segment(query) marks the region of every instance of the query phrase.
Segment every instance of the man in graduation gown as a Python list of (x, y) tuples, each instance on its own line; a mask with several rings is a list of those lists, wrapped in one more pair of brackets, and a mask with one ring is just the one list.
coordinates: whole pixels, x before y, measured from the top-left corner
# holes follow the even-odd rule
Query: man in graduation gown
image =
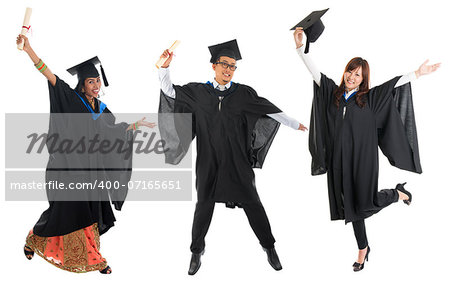
[(166, 163), (178, 164), (186, 153), (193, 138), (197, 136), (196, 186), (198, 199), (193, 221), (191, 249), (192, 253), (189, 274), (194, 275), (201, 265), (200, 256), (204, 253), (205, 244), (204, 240), (212, 218), (215, 203), (220, 202), (231, 208), (238, 207), (243, 208), (251, 226), (263, 248), (267, 252), (269, 264), (278, 271), (282, 268), (274, 247), (275, 242), (268, 219), (255, 187), (253, 168), (261, 168), (268, 150), (279, 127), (279, 121), (295, 129), (305, 130), (306, 128), (295, 120), (282, 113), (280, 109), (267, 100), (259, 96), (251, 87), (230, 81), (237, 67), (235, 62), (242, 58), (235, 40), (208, 47), (212, 56), (210, 61), (215, 74), (214, 81), (205, 83), (191, 83), (183, 86), (171, 85), (168, 69), (173, 55), (166, 50), (162, 56), (168, 58), (160, 70), (161, 92), (159, 113), (192, 113), (192, 121), (174, 115), (171, 121), (166, 117), (158, 122), (162, 137), (166, 142)]

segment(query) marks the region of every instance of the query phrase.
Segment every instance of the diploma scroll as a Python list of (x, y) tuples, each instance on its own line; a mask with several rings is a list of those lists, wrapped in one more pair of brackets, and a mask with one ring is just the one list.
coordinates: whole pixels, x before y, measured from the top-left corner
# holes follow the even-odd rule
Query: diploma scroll
[[(32, 9), (28, 7), (27, 6), (25, 13), (23, 24), (21, 32), (21, 35), (25, 35), (28, 31), (30, 27), (30, 25), (29, 24), (32, 11)], [(24, 40), (17, 45), (17, 47), (19, 50), (23, 50)]]
[[(178, 46), (180, 43), (179, 39), (178, 41), (177, 39), (168, 50), (169, 50), (169, 53), (173, 52)], [(158, 69), (164, 64), (167, 59), (168, 58), (161, 58), (156, 62), (156, 66)]]

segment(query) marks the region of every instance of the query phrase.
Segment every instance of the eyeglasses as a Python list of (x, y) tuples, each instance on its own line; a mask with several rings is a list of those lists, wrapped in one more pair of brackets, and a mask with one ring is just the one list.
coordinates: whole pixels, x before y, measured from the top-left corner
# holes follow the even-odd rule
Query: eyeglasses
[(231, 65), (225, 62), (217, 62), (214, 64), (221, 64), (223, 68), (227, 69), (228, 67), (231, 71), (235, 71), (237, 68), (237, 66), (235, 65)]

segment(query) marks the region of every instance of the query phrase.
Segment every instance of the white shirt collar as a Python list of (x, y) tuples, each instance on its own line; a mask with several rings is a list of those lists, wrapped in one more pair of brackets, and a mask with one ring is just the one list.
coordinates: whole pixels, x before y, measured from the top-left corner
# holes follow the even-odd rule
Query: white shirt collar
[(221, 90), (219, 91), (224, 91), (230, 88), (231, 86), (231, 81), (225, 85), (220, 85), (215, 79), (211, 82), (213, 83), (213, 87), (216, 89)]
[(349, 97), (355, 92), (359, 90), (359, 87), (356, 88), (348, 92), (345, 92), (345, 99), (349, 99), (347, 98)]

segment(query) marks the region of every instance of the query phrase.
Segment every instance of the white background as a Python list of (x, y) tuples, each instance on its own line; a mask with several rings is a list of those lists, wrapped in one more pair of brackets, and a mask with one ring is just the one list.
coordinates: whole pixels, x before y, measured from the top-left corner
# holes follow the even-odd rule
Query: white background
[[(444, 1), (261, 1), (129, 1), (9, 1), (0, 3), (1, 113), (49, 112), (47, 82), (36, 70), (26, 54), (16, 49), (15, 38), (20, 31), (25, 7), (33, 7), (31, 45), (54, 73), (74, 87), (77, 81), (64, 70), (95, 55), (101, 59), (111, 85), (103, 100), (113, 112), (157, 112), (159, 97), (159, 85), (155, 63), (163, 49), (168, 48), (175, 39), (182, 40), (171, 67), (172, 80), (179, 84), (195, 81), (204, 82), (213, 78), (207, 46), (237, 38), (243, 58), (233, 80), (250, 85), (262, 96), (269, 99), (288, 114), (309, 126), (313, 81), (295, 51), (291, 27), (312, 11), (330, 7), (323, 19), (326, 29), (318, 42), (311, 45), (310, 54), (321, 71), (339, 82), (345, 65), (352, 57), (361, 56), (370, 61), (372, 86), (414, 70), (426, 59), (444, 63), (437, 73), (421, 78), (413, 83), (413, 91), (423, 174), (419, 175), (399, 170), (389, 165), (384, 156), (380, 157), (380, 188), (394, 188), (396, 183), (408, 181), (406, 188), (413, 192), (413, 204), (408, 207), (402, 203), (395, 204), (366, 221), (369, 242), (372, 249), (370, 259), (362, 273), (353, 273), (351, 266), (356, 258), (357, 248), (351, 225), (330, 221), (325, 176), (311, 177), (307, 134), (283, 126), (276, 137), (262, 170), (256, 170), (256, 182), (260, 196), (270, 220), (283, 270), (277, 273), (270, 266), (241, 209), (231, 210), (217, 204), (206, 242), (206, 252), (202, 259), (202, 267), (194, 277), (188, 277), (190, 235), (195, 202), (126, 202), (122, 212), (116, 212), (117, 225), (101, 238), (101, 252), (113, 269), (113, 275), (104, 276), (96, 272), (78, 275), (60, 270), (36, 256), (31, 262), (24, 258), (22, 249), (27, 233), (48, 206), (47, 202), (7, 202), (0, 200), (1, 244), (0, 277), (20, 281), (95, 281), (214, 281), (325, 281), (331, 279), (338, 281), (422, 280), (443, 281), (448, 275), (449, 204), (448, 162), (450, 155), (448, 147), (449, 64), (448, 13)], [(0, 126), (4, 135), (4, 117), (2, 113)], [(4, 149), (4, 138), (0, 138), (0, 147)]]

